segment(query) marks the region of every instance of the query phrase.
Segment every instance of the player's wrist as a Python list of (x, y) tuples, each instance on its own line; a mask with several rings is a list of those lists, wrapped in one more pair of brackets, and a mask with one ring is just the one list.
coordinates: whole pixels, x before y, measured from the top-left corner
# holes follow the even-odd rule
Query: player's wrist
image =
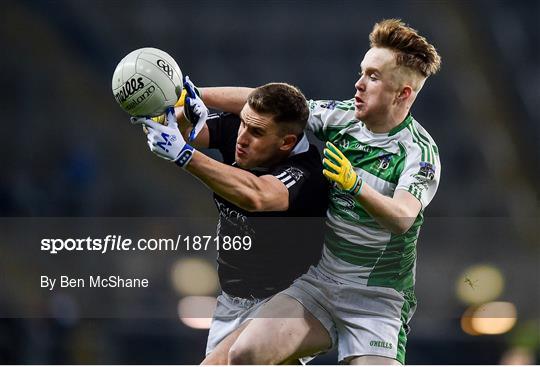
[(178, 155), (174, 161), (174, 163), (178, 166), (185, 169), (190, 162), (192, 158), (195, 151), (193, 147), (186, 143), (182, 148)]
[(363, 187), (364, 181), (358, 176), (357, 175), (355, 183), (349, 191), (349, 193), (356, 197), (357, 196), (360, 194)]

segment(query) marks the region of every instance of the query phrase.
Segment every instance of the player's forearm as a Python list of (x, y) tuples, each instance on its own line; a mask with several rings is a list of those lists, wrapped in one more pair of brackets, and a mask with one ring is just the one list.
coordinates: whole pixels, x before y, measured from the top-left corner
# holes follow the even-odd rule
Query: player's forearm
[(368, 185), (364, 183), (360, 193), (356, 198), (371, 217), (377, 221), (382, 226), (395, 234), (402, 234), (408, 231), (414, 222), (416, 215), (404, 205), (393, 198), (381, 194)]
[(213, 191), (217, 194), (241, 208), (247, 211), (285, 210), (275, 205), (281, 205), (267, 196), (267, 191), (262, 183), (260, 178), (247, 171), (237, 168), (229, 166), (214, 160), (201, 153), (196, 151), (187, 168), (190, 173), (197, 177)]
[(211, 87), (207, 88), (200, 88), (203, 101), (208, 107), (239, 115), (246, 102), (249, 95), (253, 90), (253, 88), (241, 87)]

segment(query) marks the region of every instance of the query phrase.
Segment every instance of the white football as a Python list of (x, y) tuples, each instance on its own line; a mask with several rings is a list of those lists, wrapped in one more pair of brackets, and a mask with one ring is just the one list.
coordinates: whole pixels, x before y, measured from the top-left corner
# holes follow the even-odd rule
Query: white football
[(123, 58), (116, 67), (112, 80), (112, 91), (119, 106), (132, 116), (148, 116), (152, 117), (161, 115), (169, 107), (174, 106), (182, 93), (182, 73), (177, 63), (170, 55), (163, 51), (155, 48), (142, 48), (133, 51)]

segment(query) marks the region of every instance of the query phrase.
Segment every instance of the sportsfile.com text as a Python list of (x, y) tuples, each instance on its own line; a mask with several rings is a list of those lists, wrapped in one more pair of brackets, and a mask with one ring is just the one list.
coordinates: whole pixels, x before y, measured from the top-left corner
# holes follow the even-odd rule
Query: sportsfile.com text
[(189, 236), (179, 235), (175, 238), (140, 238), (135, 240), (119, 235), (108, 235), (102, 238), (94, 238), (90, 237), (82, 238), (42, 238), (40, 250), (53, 255), (63, 251), (89, 251), (104, 254), (110, 251), (203, 251), (209, 250), (240, 251), (249, 251), (252, 246), (252, 239), (248, 236), (217, 236), (201, 235)]

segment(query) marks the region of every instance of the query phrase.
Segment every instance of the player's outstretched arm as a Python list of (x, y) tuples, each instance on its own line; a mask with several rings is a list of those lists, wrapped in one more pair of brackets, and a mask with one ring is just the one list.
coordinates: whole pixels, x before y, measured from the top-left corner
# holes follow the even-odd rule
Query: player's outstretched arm
[(274, 176), (270, 175), (266, 175), (258, 177), (247, 171), (218, 162), (199, 152), (195, 152), (192, 159), (186, 168), (190, 173), (197, 177), (202, 181), (214, 192), (243, 209), (250, 212), (273, 211), (284, 211), (288, 209), (289, 203), (289, 198), (288, 191), (284, 184)]
[(243, 209), (249, 211), (284, 211), (288, 209), (289, 201), (288, 190), (282, 182), (272, 175), (256, 176), (250, 172), (221, 163), (195, 150), (184, 138), (180, 132), (172, 107), (166, 114), (167, 118), (167, 125), (163, 125), (148, 118), (132, 118), (132, 124), (144, 124), (148, 130), (147, 143), (151, 151), (159, 157), (173, 162), (185, 169), (205, 183), (208, 187), (219, 195)]
[[(253, 90), (253, 88), (243, 87), (218, 87), (198, 88), (190, 81), (188, 75), (184, 79), (184, 88), (181, 96), (175, 106), (175, 112), (180, 130), (185, 139), (196, 148), (208, 148), (209, 144), (209, 133), (205, 121), (208, 115), (206, 106), (226, 112), (233, 113), (239, 115), (246, 102), (249, 95)], [(159, 122), (163, 122), (165, 119), (163, 114)]]
[(239, 115), (246, 102), (249, 95), (253, 90), (253, 88), (243, 87), (209, 87), (207, 88), (200, 88), (201, 95), (204, 102), (208, 107), (232, 113)]
[(191, 90), (199, 96), (208, 107), (222, 111), (239, 115), (246, 102), (249, 95), (253, 90), (255, 88), (245, 87), (209, 87), (199, 88), (191, 83), (191, 88), (187, 88), (184, 82), (184, 89), (175, 107), (183, 107), (187, 96), (188, 96)]
[(393, 197), (388, 197), (379, 193), (368, 185), (364, 183), (354, 170), (350, 162), (343, 154), (340, 150), (328, 141), (324, 150), (323, 173), (327, 178), (336, 183), (343, 190), (352, 194), (360, 203), (372, 218), (376, 220), (379, 224), (395, 234), (403, 234), (409, 230), (420, 211), (422, 206), (419, 200), (407, 191), (397, 189)]

